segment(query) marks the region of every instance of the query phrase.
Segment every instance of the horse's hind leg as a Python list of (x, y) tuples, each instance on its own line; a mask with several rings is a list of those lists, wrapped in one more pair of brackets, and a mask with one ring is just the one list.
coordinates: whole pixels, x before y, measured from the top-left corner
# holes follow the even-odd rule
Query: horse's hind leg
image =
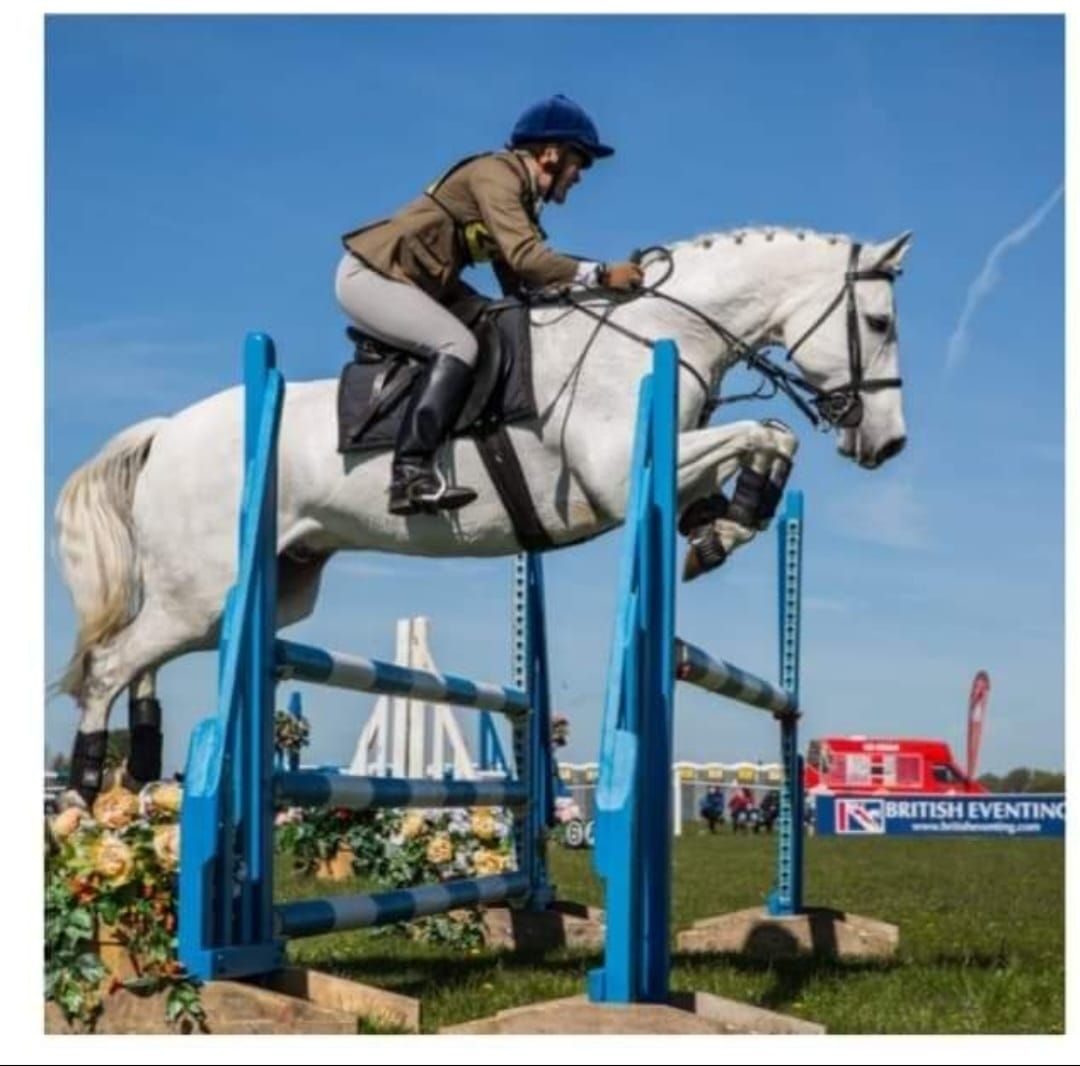
[[(90, 651), (86, 678), (79, 700), (81, 718), (74, 745), (69, 789), (62, 798), (63, 805), (91, 805), (103, 784), (110, 711), (118, 695), (133, 682), (139, 682), (132, 694), (137, 709), (140, 697), (158, 703), (153, 697), (153, 671), (164, 662), (184, 651), (210, 646), (213, 641), (212, 625), (194, 625), (192, 620), (178, 619), (148, 599), (131, 623), (108, 642)], [(160, 715), (144, 705), (131, 713), (132, 735), (132, 756), (128, 763), (129, 774), (140, 782), (160, 777)]]
[(128, 710), (129, 720), (130, 753), (128, 763), (128, 776), (139, 784), (160, 780), (162, 772), (162, 754), (163, 744), (161, 704), (156, 697), (155, 680), (156, 672), (151, 668), (138, 674), (130, 685)]
[[(680, 434), (679, 441), (679, 500), (681, 508), (679, 530), (689, 540), (682, 580), (689, 581), (721, 565), (730, 553), (753, 538), (758, 531), (767, 528), (774, 515), (787, 480), (798, 443), (792, 431), (780, 421), (768, 420), (761, 422), (747, 421)], [(722, 485), (738, 472), (738, 477), (731, 501), (722, 494)]]

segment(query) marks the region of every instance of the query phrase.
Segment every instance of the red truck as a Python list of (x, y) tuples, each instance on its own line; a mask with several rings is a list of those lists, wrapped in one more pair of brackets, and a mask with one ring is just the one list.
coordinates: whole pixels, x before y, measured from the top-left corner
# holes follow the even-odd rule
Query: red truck
[(912, 738), (887, 738), (857, 735), (820, 738), (809, 743), (805, 767), (805, 786), (808, 792), (835, 792), (847, 794), (981, 794), (988, 791), (976, 781), (968, 778), (960, 769), (947, 744), (939, 740)]

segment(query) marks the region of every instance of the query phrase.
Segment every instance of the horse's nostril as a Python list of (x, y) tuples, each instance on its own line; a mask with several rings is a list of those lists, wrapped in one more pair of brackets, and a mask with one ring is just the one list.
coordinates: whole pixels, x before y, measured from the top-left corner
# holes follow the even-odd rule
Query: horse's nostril
[(902, 451), (906, 444), (906, 436), (901, 436), (886, 443), (878, 452), (876, 456), (876, 462), (880, 464), (896, 456)]

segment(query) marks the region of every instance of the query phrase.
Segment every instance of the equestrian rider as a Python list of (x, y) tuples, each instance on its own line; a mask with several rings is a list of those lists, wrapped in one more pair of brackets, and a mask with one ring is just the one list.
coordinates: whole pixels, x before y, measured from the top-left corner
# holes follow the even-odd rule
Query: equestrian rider
[(602, 264), (561, 254), (548, 247), (538, 218), (544, 202), (564, 203), (568, 192), (594, 160), (612, 155), (614, 150), (600, 142), (595, 124), (582, 108), (565, 96), (557, 95), (526, 109), (513, 129), (506, 150), (472, 156), (455, 165), (421, 195), (389, 218), (350, 232), (343, 237), (346, 252), (337, 268), (335, 292), (342, 309), (365, 333), (425, 357), (424, 377), (410, 397), (396, 442), (388, 511), (396, 515), (462, 507), (477, 498), (473, 489), (447, 484), (435, 468), (435, 454), (454, 426), (469, 393), (478, 353), (475, 335), (446, 307), (476, 293), (459, 278), (463, 267), (490, 260), (505, 293), (571, 283), (624, 290), (640, 286), (643, 273), (635, 263)]

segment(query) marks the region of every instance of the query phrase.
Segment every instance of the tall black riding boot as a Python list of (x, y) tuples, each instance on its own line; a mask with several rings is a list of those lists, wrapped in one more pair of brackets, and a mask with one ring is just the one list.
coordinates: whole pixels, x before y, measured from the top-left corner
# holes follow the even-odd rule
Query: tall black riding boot
[(439, 447), (449, 435), (466, 401), (474, 376), (473, 368), (453, 355), (441, 354), (435, 358), (421, 383), (410, 397), (396, 442), (390, 490), (389, 512), (400, 515), (458, 509), (476, 499), (476, 492), (469, 488), (449, 485), (435, 468), (435, 456)]

